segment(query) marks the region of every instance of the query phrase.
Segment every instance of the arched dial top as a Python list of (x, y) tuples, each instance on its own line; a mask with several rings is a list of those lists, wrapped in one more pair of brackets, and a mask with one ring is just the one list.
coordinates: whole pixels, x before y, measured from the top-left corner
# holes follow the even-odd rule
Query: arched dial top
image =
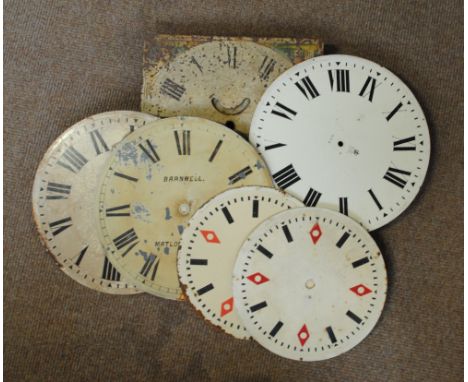
[(96, 217), (98, 182), (107, 160), (114, 145), (121, 141), (125, 136), (149, 122), (158, 118), (144, 113), (129, 111), (111, 111), (91, 116), (75, 124), (68, 129), (51, 145), (38, 167), (33, 186), (32, 200), (34, 216), (40, 236), (49, 251), (66, 274), (83, 285), (101, 292), (121, 294), (130, 294), (138, 292), (132, 283), (122, 277), (109, 261), (101, 245), (96, 231), (97, 221)]
[(329, 55), (311, 59), (293, 67), (278, 78), (268, 89), (262, 98), (255, 112), (250, 133), (250, 140), (259, 150), (267, 163), (278, 186), (303, 200), (306, 205), (324, 207), (336, 210), (357, 220), (369, 230), (378, 228), (390, 222), (404, 211), (415, 197), (422, 184), (427, 170), (430, 154), (430, 141), (428, 127), (422, 110), (413, 94), (405, 84), (391, 72), (377, 64), (361, 58), (343, 55)]
[(178, 55), (163, 67), (159, 71), (152, 81), (151, 87), (153, 91), (144, 104), (144, 110), (157, 115), (164, 116), (191, 115), (206, 118), (224, 124), (240, 133), (247, 135), (255, 107), (266, 87), (281, 73), (290, 67), (292, 63), (287, 56), (263, 45), (248, 41), (213, 41), (198, 45)]
[[(280, 213), (265, 221), (252, 232), (242, 247), (234, 268), (233, 298), (241, 303), (237, 305), (238, 312), (250, 335), (267, 349), (283, 357), (305, 361), (315, 361), (331, 358), (349, 350), (362, 341), (374, 327), (384, 306), (387, 284), (385, 264), (377, 246), (365, 229), (348, 217), (332, 211), (318, 208), (299, 208)], [(264, 282), (254, 282), (257, 277)]]
[(233, 299), (232, 288), (232, 275), (234, 264), (241, 246), (251, 231), (266, 218), (289, 208), (302, 207), (302, 203), (293, 197), (273, 188), (248, 186), (228, 190), (218, 195), (201, 207), (191, 219), (182, 236), (178, 257), (178, 270), (181, 283), (185, 286), (185, 292), (192, 304), (212, 323), (237, 338), (245, 338), (249, 336), (236, 312), (235, 306), (238, 302)]
[(99, 215), (101, 236), (109, 257), (117, 269), (123, 274), (135, 281), (139, 288), (155, 295), (172, 299), (180, 299), (181, 293), (177, 274), (176, 257), (180, 237), (188, 220), (199, 207), (213, 196), (229, 188), (245, 185), (271, 185), (271, 178), (265, 165), (254, 149), (238, 135), (222, 125), (204, 119), (191, 117), (175, 117), (157, 121), (129, 136), (116, 147), (104, 173), (99, 199)]

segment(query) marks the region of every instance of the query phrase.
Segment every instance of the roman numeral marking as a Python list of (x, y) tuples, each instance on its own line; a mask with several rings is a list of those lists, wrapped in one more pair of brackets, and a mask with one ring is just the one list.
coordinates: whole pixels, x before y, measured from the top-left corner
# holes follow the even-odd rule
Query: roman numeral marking
[(252, 217), (254, 218), (258, 218), (259, 214), (259, 201), (257, 200), (253, 200), (252, 207)]
[(362, 258), (353, 262), (352, 264), (353, 268), (356, 268), (361, 266), (369, 262), (369, 259), (367, 257), (363, 257), (365, 258)]
[(114, 172), (114, 175), (122, 178), (133, 182), (137, 182), (139, 180), (136, 178), (122, 173), (116, 172)]
[(204, 266), (208, 265), (208, 260), (206, 259), (190, 259), (190, 264), (193, 265), (197, 265)]
[(214, 289), (214, 287), (212, 283), (209, 284), (197, 290), (197, 294), (200, 296)]
[(346, 315), (358, 324), (360, 324), (362, 321), (362, 319), (354, 313), (352, 311), (348, 310), (346, 313)]
[(401, 188), (404, 188), (407, 183), (407, 181), (406, 180), (401, 178), (394, 174), (400, 174), (408, 176), (412, 173), (407, 171), (395, 168), (389, 167), (389, 168), (383, 178), (388, 181)]
[(271, 337), (275, 337), (276, 335), (282, 327), (284, 322), (278, 321), (270, 332), (269, 334)]
[(223, 142), (223, 140), (219, 140), (214, 149), (209, 158), (209, 162), (212, 162), (216, 156)]
[(104, 262), (102, 274), (102, 279), (112, 281), (120, 281), (120, 274), (108, 259), (109, 258), (105, 257)]
[(311, 188), (309, 188), (309, 190), (306, 195), (306, 196), (303, 201), (305, 205), (309, 207), (313, 207), (316, 206), (319, 200), (322, 195), (323, 194)]
[(297, 112), (293, 110), (279, 102), (277, 102), (274, 107), (271, 111), (271, 113), (286, 119), (292, 120), (293, 117), (297, 115)]
[[(359, 96), (363, 97), (367, 96), (369, 101), (372, 102), (375, 90), (376, 84), (376, 79), (370, 76), (368, 76), (359, 94)], [(370, 85), (370, 89), (366, 94), (366, 90)]]
[(377, 206), (379, 209), (380, 210), (384, 209), (383, 208), (381, 204), (374, 193), (372, 189), (369, 189), (368, 191), (372, 198), (374, 202)]
[(55, 222), (49, 223), (49, 228), (50, 228), (53, 235), (55, 236), (59, 234), (67, 229), (72, 226), (72, 221), (71, 217), (67, 217), (56, 221)]
[(102, 136), (98, 130), (94, 130), (90, 132), (91, 139), (95, 150), (97, 155), (100, 155), (101, 153), (109, 151), (109, 149), (107, 145)]
[(338, 248), (342, 248), (342, 247), (348, 239), (350, 236), (350, 234), (346, 232), (341, 236), (341, 237), (336, 244), (336, 245)]
[(168, 96), (178, 101), (180, 101), (181, 97), (182, 97), (186, 90), (184, 86), (180, 85), (173, 81), (169, 79), (166, 79), (163, 83), (161, 87), (160, 93)]
[(228, 178), (229, 182), (229, 184), (234, 184), (239, 181), (246, 178), (247, 176), (253, 172), (253, 171), (250, 166), (247, 166), (239, 171)]
[(109, 217), (115, 217), (130, 216), (130, 206), (128, 203), (127, 205), (123, 205), (114, 207), (107, 209), (106, 210), (106, 216)]
[(192, 63), (198, 68), (201, 73), (203, 73), (202, 67), (201, 66), (195, 58), (196, 57), (192, 56), (190, 62)]
[(299, 81), (295, 82), (295, 85), (300, 91), (307, 99), (307, 100), (311, 100), (315, 98), (320, 95), (312, 82), (309, 77), (310, 76), (306, 76)]
[(292, 236), (289, 229), (287, 225), (283, 225), (282, 228), (284, 234), (288, 242), (292, 242), (293, 240)]
[(261, 80), (268, 80), (269, 76), (274, 69), (275, 65), (276, 65), (277, 61), (267, 56), (265, 56), (259, 69), (259, 75)]
[(88, 245), (81, 250), (76, 261), (75, 260), (75, 265), (78, 266), (79, 266), (88, 249)]
[(390, 120), (399, 110), (402, 106), (403, 106), (401, 102), (387, 115), (386, 119), (387, 121), (391, 121)]
[(250, 311), (253, 313), (257, 311), (266, 307), (267, 305), (266, 301), (264, 301), (250, 307)]
[(329, 77), (331, 89), (332, 91), (335, 90), (338, 92), (350, 92), (349, 70), (335, 69), (334, 71), (332, 70), (328, 70)]
[(237, 48), (236, 46), (232, 47), (233, 46), (227, 46), (227, 51), (228, 59), (226, 63), (227, 63), (230, 68), (236, 69), (237, 59)]
[(269, 145), (265, 147), (265, 150), (269, 150), (279, 148), (287, 145), (282, 143), (281, 143), (277, 143), (275, 144)]
[(144, 145), (143, 143), (137, 144), (140, 148), (153, 163), (157, 163), (160, 159), (154, 147), (150, 141), (149, 139), (146, 139)]
[(179, 155), (190, 155), (190, 131), (188, 130), (183, 130), (182, 133), (182, 146), (179, 135), (179, 131), (174, 131), (174, 133), (177, 149)]
[(292, 164), (291, 164), (277, 172), (272, 176), (275, 182), (280, 188), (285, 189), (289, 187), (302, 179), (299, 176), (296, 172)]
[(227, 207), (223, 207), (222, 210), (223, 213), (225, 217), (229, 224), (231, 224), (235, 221), (234, 220)]
[(138, 238), (133, 228), (132, 228), (113, 239), (113, 242), (116, 248), (119, 250), (127, 246), (129, 247), (126, 250), (122, 255), (123, 258), (132, 248), (134, 248), (138, 243)]
[(343, 215), (348, 215), (348, 198), (346, 197), (340, 197), (339, 200), (339, 209), (340, 213), (345, 214)]
[(396, 151), (414, 151), (416, 150), (416, 146), (414, 145), (403, 145), (406, 143), (415, 141), (415, 136), (411, 136), (413, 137), (410, 137), (398, 140), (393, 143), (393, 150)]
[(71, 186), (69, 185), (61, 184), (52, 182), (48, 182), (47, 186), (47, 190), (48, 194), (47, 193), (46, 199), (51, 200), (64, 199), (68, 199), (68, 195), (70, 194), (71, 190)]
[(329, 338), (332, 343), (336, 343), (337, 341), (336, 337), (331, 326), (330, 326), (326, 328), (326, 330), (328, 334)]
[(65, 150), (57, 164), (74, 173), (78, 173), (81, 169), (88, 161), (87, 159), (72, 146), (70, 146)]
[(257, 248), (257, 250), (268, 258), (271, 259), (273, 256), (273, 254), (264, 247), (262, 245), (258, 245)]
[(151, 280), (154, 281), (156, 276), (159, 264), (159, 257), (158, 259), (156, 255), (150, 254), (152, 255), (147, 255), (145, 261), (141, 270), (140, 269), (140, 274), (145, 277), (148, 277), (149, 274), (152, 269), (151, 276)]

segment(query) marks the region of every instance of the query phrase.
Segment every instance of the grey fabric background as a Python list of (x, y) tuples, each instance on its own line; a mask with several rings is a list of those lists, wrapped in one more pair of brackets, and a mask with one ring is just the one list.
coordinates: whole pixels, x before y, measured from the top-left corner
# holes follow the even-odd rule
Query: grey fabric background
[[(463, 311), (463, 195), (463, 111), (463, 1), (206, 1), (202, 2), (180, 1), (7, 1), (4, 6), (4, 305), (4, 372), (7, 381), (138, 381), (207, 380), (262, 381), (284, 380), (303, 381), (456, 381), (462, 379)], [(213, 329), (198, 316), (188, 303), (171, 302), (147, 295), (121, 297), (99, 294), (70, 280), (56, 267), (39, 242), (32, 219), (30, 196), (36, 166), (50, 143), (68, 126), (91, 114), (116, 109), (138, 109), (142, 74), (142, 46), (144, 37), (159, 33), (273, 36), (320, 36), (340, 53), (359, 55), (384, 65), (401, 77), (414, 91), (423, 107), (430, 125), (432, 148), (430, 171), (420, 196), (401, 218), (373, 234), (382, 249), (389, 268), (390, 285), (387, 305), (376, 329), (360, 346), (338, 358), (318, 363), (301, 363), (279, 358), (253, 342), (239, 341)]]

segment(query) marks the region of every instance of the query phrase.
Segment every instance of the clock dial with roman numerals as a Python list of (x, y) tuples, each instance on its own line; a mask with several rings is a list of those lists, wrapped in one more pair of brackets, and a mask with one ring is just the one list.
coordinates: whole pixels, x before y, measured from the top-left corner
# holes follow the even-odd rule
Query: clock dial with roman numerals
[(172, 117), (152, 123), (130, 135), (116, 147), (104, 173), (99, 198), (99, 213), (101, 237), (109, 258), (120, 273), (133, 280), (139, 288), (155, 295), (171, 299), (180, 299), (181, 293), (177, 273), (176, 256), (181, 235), (189, 218), (204, 203), (217, 194), (227, 189), (244, 185), (272, 185), (271, 177), (264, 163), (253, 147), (240, 136), (224, 126), (204, 119), (192, 117)]
[(145, 67), (144, 86), (142, 98), (142, 110), (162, 117), (182, 115), (191, 115), (205, 118), (221, 123), (247, 136), (252, 116), (258, 101), (268, 85), (282, 72), (291, 67), (293, 63), (320, 53), (323, 45), (316, 39), (260, 39), (240, 38), (188, 36), (158, 36), (154, 46), (147, 42), (146, 58), (150, 62), (156, 57), (161, 60), (156, 62), (154, 68), (147, 63)]
[(63, 133), (49, 148), (38, 168), (34, 183), (32, 196), (34, 217), (42, 240), (61, 268), (66, 274), (83, 285), (102, 292), (121, 294), (130, 294), (139, 292), (111, 264), (105, 254), (96, 231), (97, 221), (96, 217), (98, 181), (113, 147), (127, 135), (149, 122), (158, 118), (144, 113), (128, 111), (113, 111), (95, 115), (78, 122)]
[[(352, 219), (333, 211), (317, 208), (298, 208), (276, 214), (257, 227), (249, 236), (240, 251), (234, 269), (233, 291), (238, 313), (251, 336), (267, 349), (281, 356), (295, 360), (316, 361), (331, 358), (348, 351), (362, 341), (372, 331), (380, 316), (386, 299), (387, 279), (385, 264), (377, 246), (367, 231)], [(258, 278), (264, 282), (254, 282)]]
[[(247, 338), (248, 335), (236, 312), (234, 306), (238, 303), (233, 299), (232, 290), (232, 277), (233, 267), (240, 248), (250, 232), (265, 219), (289, 208), (303, 207), (302, 203), (293, 197), (273, 188), (248, 186), (232, 189), (221, 193), (201, 207), (191, 219), (182, 236), (178, 257), (178, 268), (180, 280), (185, 287), (185, 292), (196, 309), (200, 311), (207, 320), (220, 327), (226, 332), (238, 338)], [(263, 279), (254, 277), (252, 282), (261, 283)]]
[(334, 209), (357, 220), (369, 230), (378, 228), (390, 222), (404, 211), (416, 196), (423, 182), (427, 170), (430, 154), (430, 141), (428, 127), (422, 110), (415, 97), (406, 85), (390, 71), (370, 61), (352, 56), (330, 55), (311, 59), (296, 66), (281, 75), (265, 93), (256, 110), (250, 133), (250, 141), (258, 148), (268, 165), (277, 185), (304, 201), (307, 206), (316, 206)]

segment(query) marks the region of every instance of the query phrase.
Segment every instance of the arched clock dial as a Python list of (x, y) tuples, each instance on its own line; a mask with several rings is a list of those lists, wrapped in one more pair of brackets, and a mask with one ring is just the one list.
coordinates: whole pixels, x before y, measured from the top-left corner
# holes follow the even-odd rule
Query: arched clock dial
[(151, 84), (145, 85), (152, 88), (151, 94), (146, 96), (145, 101), (142, 106), (142, 110), (161, 116), (191, 115), (206, 118), (224, 124), (240, 133), (247, 135), (254, 110), (257, 103), (268, 85), (281, 73), (293, 65), (287, 56), (265, 46), (249, 41), (238, 41), (217, 41), (207, 42), (193, 47), (177, 55), (163, 67), (159, 71), (151, 80)]
[(99, 199), (99, 213), (101, 237), (111, 261), (121, 273), (134, 281), (139, 288), (155, 295), (171, 299), (180, 299), (181, 295), (177, 272), (176, 258), (180, 237), (187, 222), (195, 211), (210, 198), (227, 189), (244, 185), (272, 185), (271, 177), (265, 165), (252, 146), (231, 130), (214, 122), (194, 117), (172, 117), (155, 122), (129, 136), (116, 147), (104, 173)]
[[(353, 348), (369, 334), (378, 320), (385, 302), (387, 283), (385, 264), (377, 246), (365, 229), (348, 217), (333, 211), (316, 208), (298, 208), (277, 214), (260, 225), (251, 233), (241, 249), (234, 268), (233, 292), (235, 300), (241, 302), (235, 306), (250, 335), (267, 349), (283, 357), (305, 361), (316, 361), (334, 357)], [(262, 282), (255, 282), (258, 277)]]
[(95, 199), (98, 191), (98, 180), (105, 167), (106, 162), (114, 145), (121, 141), (125, 136), (149, 122), (158, 118), (144, 113), (129, 111), (113, 111), (95, 115), (78, 122), (63, 133), (49, 148), (39, 166), (35, 177), (32, 196), (33, 212), (40, 236), (49, 251), (66, 274), (83, 285), (101, 292), (120, 294), (129, 294), (138, 293), (133, 284), (121, 276), (107, 258), (96, 231), (97, 221), (96, 217), (97, 203)]
[[(302, 203), (293, 197), (273, 188), (248, 186), (229, 190), (218, 195), (201, 207), (191, 219), (182, 236), (178, 257), (178, 268), (180, 280), (185, 287), (185, 292), (196, 309), (200, 311), (207, 320), (237, 338), (247, 338), (248, 334), (238, 316), (234, 308), (236, 304), (232, 292), (232, 275), (234, 264), (240, 248), (250, 232), (265, 219), (288, 208), (303, 207)], [(260, 282), (254, 277), (253, 282)]]
[(370, 61), (361, 58), (343, 55), (330, 55), (311, 59), (295, 66), (280, 76), (268, 89), (257, 107), (250, 133), (250, 140), (259, 150), (267, 163), (278, 186), (299, 198), (308, 206), (324, 207), (336, 210), (357, 220), (369, 230), (378, 228), (390, 222), (406, 209), (419, 191), (427, 170), (430, 154), (430, 141), (428, 127), (422, 110), (413, 94), (403, 82), (388, 70)]

